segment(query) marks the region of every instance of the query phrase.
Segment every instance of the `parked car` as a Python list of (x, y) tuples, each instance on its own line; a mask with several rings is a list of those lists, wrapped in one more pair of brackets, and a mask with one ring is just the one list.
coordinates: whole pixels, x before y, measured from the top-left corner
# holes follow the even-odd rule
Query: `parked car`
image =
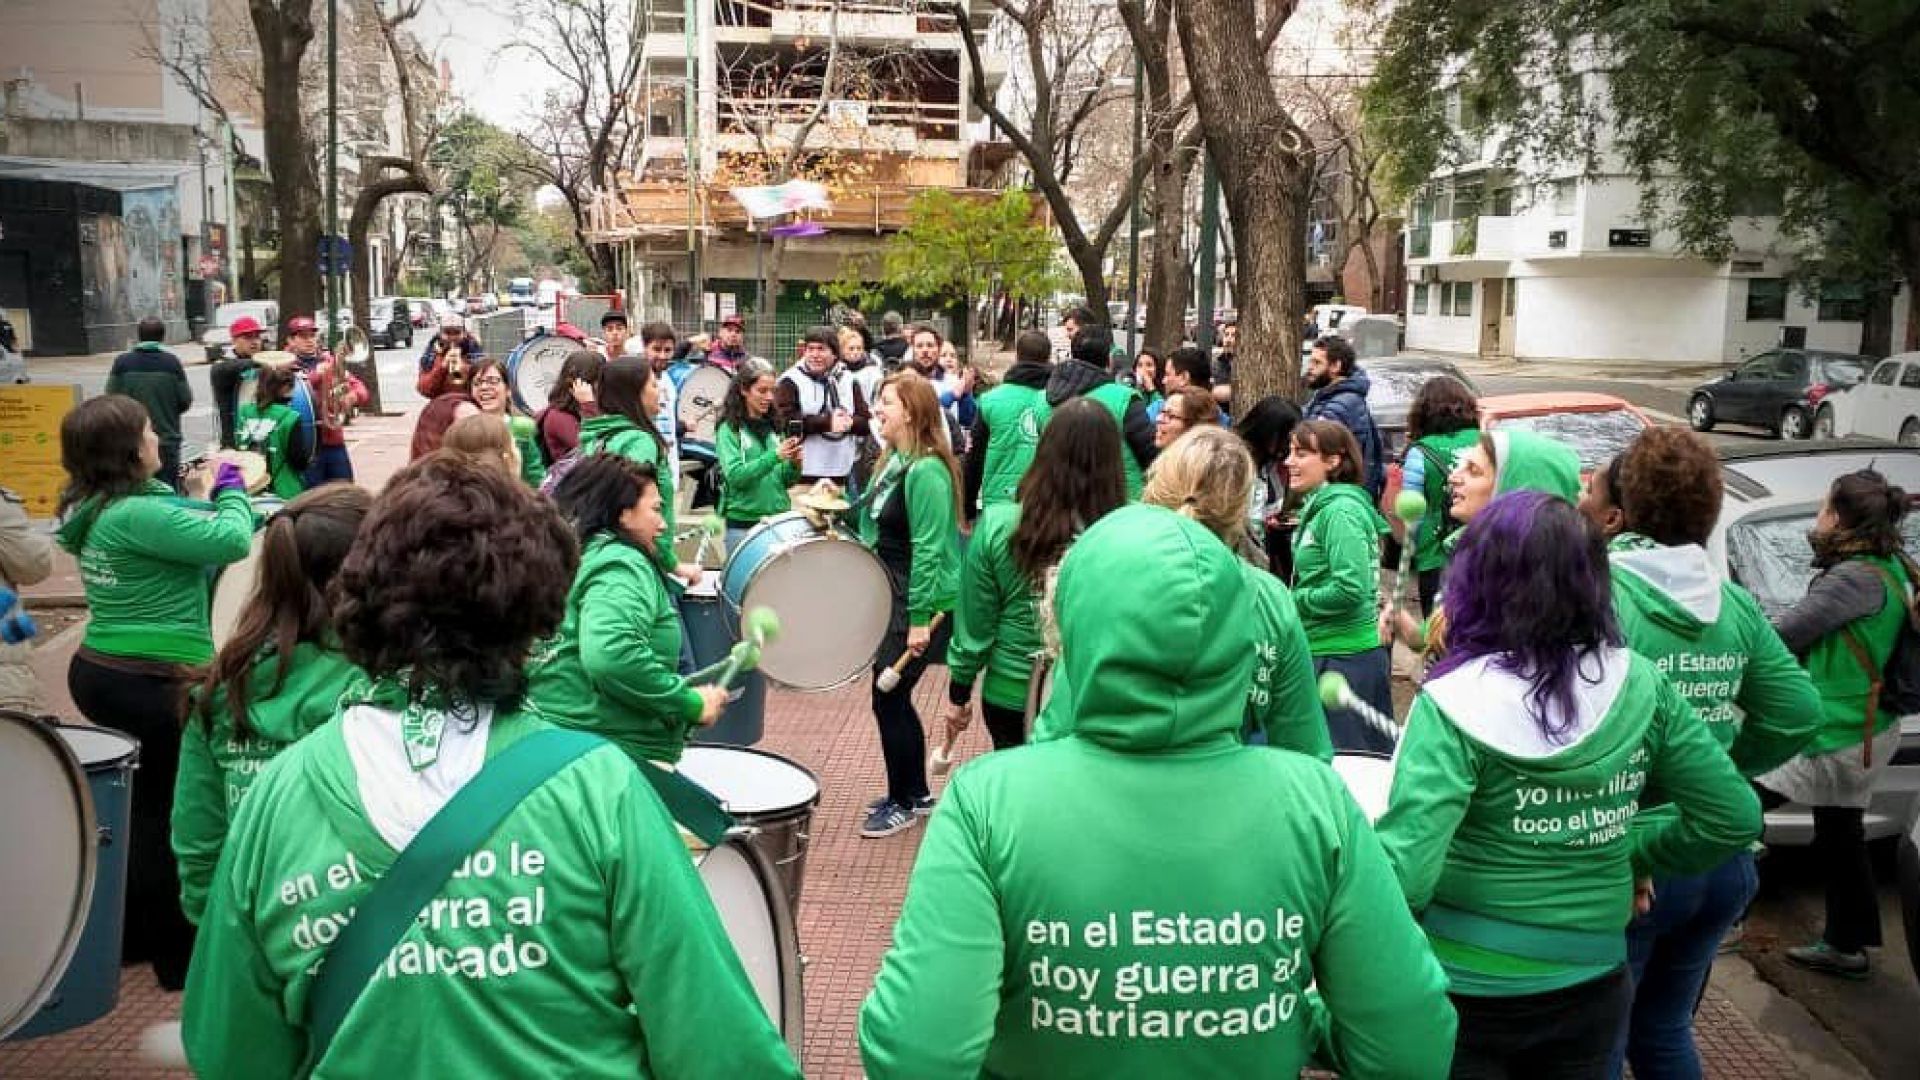
[(465, 312), (465, 303), (443, 298), (432, 298), (426, 301), (430, 308), (432, 324), (437, 327), (440, 319), (449, 314), (464, 316)]
[(381, 297), (370, 300), (368, 334), (371, 345), (376, 348), (411, 348), (413, 337), (413, 323), (410, 316), (410, 304), (405, 298)]
[(264, 341), (272, 348), (278, 344), (279, 309), (276, 301), (269, 300), (237, 301), (221, 305), (216, 310), (212, 321), (202, 334), (201, 342), (205, 350), (205, 361), (211, 362), (224, 354), (231, 342), (230, 328), (235, 321), (244, 316), (251, 317), (262, 325)]
[(416, 330), (431, 327), (437, 319), (438, 309), (429, 297), (406, 297), (411, 324)]
[(1687, 407), (1688, 421), (1695, 431), (1708, 432), (1721, 422), (1760, 426), (1785, 439), (1803, 439), (1812, 435), (1815, 411), (1827, 396), (1860, 382), (1874, 363), (1873, 359), (1855, 354), (1819, 350), (1778, 348), (1748, 359), (1723, 376), (1694, 388)]
[(1843, 390), (1831, 391), (1818, 405), (1814, 421), (1814, 436), (1822, 438), (1855, 435), (1894, 440), (1904, 445), (1920, 447), (1920, 351), (1895, 355), (1877, 363), (1866, 378)]
[(1530, 429), (1557, 439), (1576, 450), (1583, 474), (1607, 462), (1626, 448), (1641, 432), (1652, 425), (1650, 420), (1632, 404), (1613, 395), (1579, 392), (1548, 392), (1499, 395), (1480, 399), (1481, 426), (1486, 432), (1502, 427)]
[(1896, 855), (1895, 876), (1900, 903), (1909, 963), (1916, 976), (1920, 976), (1920, 802), (1917, 802), (1907, 831), (1900, 839)]
[[(1920, 449), (1897, 447), (1878, 440), (1852, 438), (1795, 446), (1747, 442), (1718, 445), (1726, 493), (1721, 516), (1708, 545), (1710, 556), (1755, 597), (1769, 616), (1798, 604), (1812, 578), (1812, 553), (1806, 539), (1835, 476), (1871, 467), (1908, 492), (1920, 492)], [(1920, 715), (1903, 717), (1901, 743), (1882, 778), (1866, 817), (1866, 834), (1870, 840), (1898, 836), (1920, 809)], [(1792, 804), (1766, 814), (1766, 842), (1789, 846), (1811, 843), (1811, 811)], [(1909, 552), (1920, 552), (1920, 514), (1909, 514), (1903, 525)]]
[(1379, 429), (1391, 460), (1398, 460), (1404, 452), (1407, 442), (1407, 419), (1412, 403), (1422, 387), (1434, 377), (1445, 375), (1462, 382), (1478, 398), (1479, 392), (1473, 381), (1454, 364), (1444, 360), (1407, 356), (1363, 360), (1359, 365), (1371, 380), (1366, 402)]

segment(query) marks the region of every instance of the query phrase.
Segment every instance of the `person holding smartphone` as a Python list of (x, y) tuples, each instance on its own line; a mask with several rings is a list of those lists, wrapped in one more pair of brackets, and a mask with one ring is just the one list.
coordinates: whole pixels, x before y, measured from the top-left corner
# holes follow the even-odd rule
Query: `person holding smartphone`
[(775, 413), (783, 435), (792, 438), (796, 422), (802, 447), (801, 482), (810, 484), (825, 479), (845, 488), (858, 455), (859, 443), (870, 431), (870, 407), (858, 382), (839, 362), (837, 334), (831, 327), (814, 326), (802, 338), (800, 361), (782, 374), (775, 389)]
[(801, 420), (790, 421), (778, 432), (773, 419), (776, 378), (770, 363), (751, 357), (736, 373), (723, 404), (716, 436), (716, 452), (723, 479), (718, 508), (725, 521), (725, 545), (729, 555), (751, 529), (765, 518), (787, 512), (791, 507), (787, 487), (799, 480), (802, 453)]

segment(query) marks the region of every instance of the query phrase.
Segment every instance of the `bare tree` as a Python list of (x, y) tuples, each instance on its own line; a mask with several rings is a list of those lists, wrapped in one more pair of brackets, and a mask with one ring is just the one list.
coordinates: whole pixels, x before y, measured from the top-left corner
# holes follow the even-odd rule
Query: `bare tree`
[(321, 282), (317, 260), (323, 199), (302, 89), (302, 75), (307, 50), (314, 37), (313, 0), (247, 0), (260, 55), (261, 125), (265, 135), (267, 167), (273, 179), (273, 200), (280, 230), (278, 299), (283, 312), (318, 311), (321, 301)]

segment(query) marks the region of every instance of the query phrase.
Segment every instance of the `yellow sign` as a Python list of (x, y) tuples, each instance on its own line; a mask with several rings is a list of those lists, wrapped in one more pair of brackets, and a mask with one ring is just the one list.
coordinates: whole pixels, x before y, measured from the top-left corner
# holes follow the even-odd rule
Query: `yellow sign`
[(66, 415), (82, 398), (81, 388), (75, 384), (0, 385), (0, 484), (18, 494), (24, 501), (28, 515), (36, 517), (52, 517), (67, 478), (60, 462), (60, 427)]

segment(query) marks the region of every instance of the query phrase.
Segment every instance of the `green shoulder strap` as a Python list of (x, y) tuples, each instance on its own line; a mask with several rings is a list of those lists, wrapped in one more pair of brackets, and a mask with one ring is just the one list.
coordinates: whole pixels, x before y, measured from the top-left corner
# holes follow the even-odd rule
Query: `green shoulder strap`
[(327, 1051), (347, 1013), (367, 987), (377, 969), (461, 862), (485, 842), (524, 798), (573, 761), (606, 742), (581, 730), (550, 729), (532, 733), (500, 752), (449, 800), (415, 837), (360, 904), (355, 915), (325, 956), (308, 1000), (309, 1053), (303, 1075), (310, 1075)]

